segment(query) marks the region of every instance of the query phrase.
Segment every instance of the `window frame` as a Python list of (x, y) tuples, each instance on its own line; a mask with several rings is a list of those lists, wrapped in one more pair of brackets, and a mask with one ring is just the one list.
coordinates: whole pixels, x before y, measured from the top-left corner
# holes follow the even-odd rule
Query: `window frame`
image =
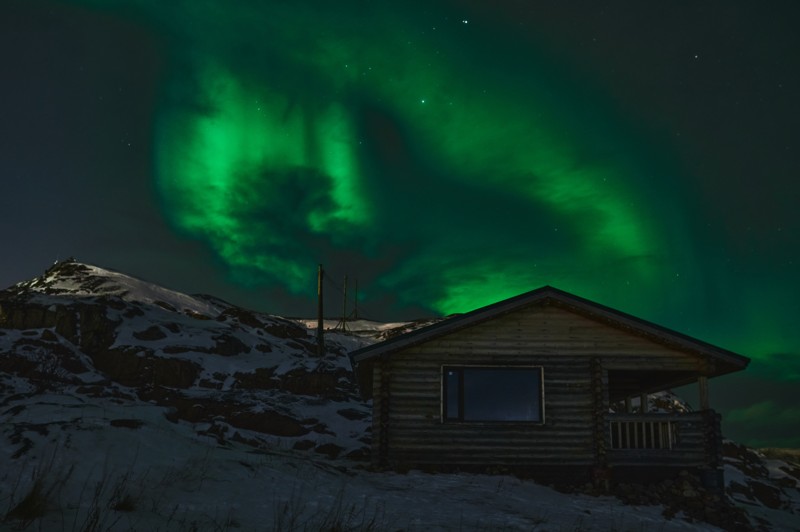
[[(544, 367), (540, 365), (468, 364), (441, 364), (440, 369), (440, 423), (445, 424), (459, 424), (524, 425), (529, 426), (544, 425), (546, 420), (545, 415)], [(464, 420), (464, 382), (462, 369), (505, 369), (538, 370), (539, 376), (539, 394), (538, 392), (540, 421), (517, 420)], [(458, 406), (459, 414), (457, 418), (448, 418), (447, 403), (449, 389), (447, 383), (447, 371), (455, 370), (461, 372), (458, 381)]]

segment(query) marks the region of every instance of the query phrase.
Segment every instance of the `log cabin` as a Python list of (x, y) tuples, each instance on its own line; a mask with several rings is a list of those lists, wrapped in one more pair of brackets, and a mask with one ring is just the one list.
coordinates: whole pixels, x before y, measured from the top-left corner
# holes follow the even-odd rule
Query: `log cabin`
[[(722, 486), (720, 415), (710, 408), (707, 379), (745, 369), (748, 358), (566, 292), (547, 286), (352, 352), (350, 356), (363, 397), (373, 400), (372, 462), (375, 467), (401, 470), (411, 468), (445, 471), (506, 471), (551, 482), (574, 483), (631, 480), (655, 480), (692, 469), (710, 487)], [(699, 389), (699, 409), (692, 412), (649, 413), (646, 395), (695, 382)], [(631, 407), (637, 400), (643, 407), (634, 412)]]

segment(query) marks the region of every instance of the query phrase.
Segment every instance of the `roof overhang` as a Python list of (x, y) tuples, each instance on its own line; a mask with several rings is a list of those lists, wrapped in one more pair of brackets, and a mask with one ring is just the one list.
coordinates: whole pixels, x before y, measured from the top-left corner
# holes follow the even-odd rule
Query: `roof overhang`
[(750, 362), (749, 358), (694, 338), (550, 286), (540, 288), (475, 310), (465, 314), (455, 315), (437, 323), (352, 352), (349, 357), (357, 374), (362, 394), (371, 397), (372, 364), (378, 359), (407, 348), (424, 343), (528, 306), (543, 306), (552, 305), (606, 324), (612, 327), (641, 336), (676, 350), (708, 359), (710, 363), (707, 376), (717, 376), (745, 369)]

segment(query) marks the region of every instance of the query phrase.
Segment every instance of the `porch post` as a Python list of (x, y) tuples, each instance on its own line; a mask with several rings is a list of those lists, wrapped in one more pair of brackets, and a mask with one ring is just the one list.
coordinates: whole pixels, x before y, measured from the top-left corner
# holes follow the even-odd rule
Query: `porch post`
[(594, 462), (592, 472), (592, 479), (595, 485), (607, 491), (610, 483), (610, 472), (607, 454), (607, 447), (609, 436), (608, 411), (609, 407), (608, 390), (608, 372), (603, 368), (601, 358), (592, 358), (590, 365), (593, 406), (594, 428), (593, 432)]
[(699, 394), (700, 410), (708, 410), (710, 407), (709, 400), (708, 378), (704, 375), (698, 377)]
[(644, 414), (648, 413), (649, 408), (648, 405), (648, 394), (644, 393), (640, 395), (640, 414)]

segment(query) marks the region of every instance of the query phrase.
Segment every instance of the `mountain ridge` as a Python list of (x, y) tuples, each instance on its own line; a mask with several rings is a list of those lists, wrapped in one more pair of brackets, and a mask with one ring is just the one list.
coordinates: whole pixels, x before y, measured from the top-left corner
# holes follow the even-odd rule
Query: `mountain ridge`
[[(52, 266), (40, 277), (16, 284), (0, 293), (0, 323), (7, 344), (4, 371), (24, 370), (31, 376), (38, 372), (42, 385), (67, 387), (80, 384), (79, 392), (103, 393), (100, 388), (134, 387), (137, 398), (171, 408), (173, 418), (215, 424), (213, 418), (224, 411), (236, 437), (257, 441), (259, 433), (275, 437), (296, 438), (310, 433), (320, 437), (329, 453), (333, 442), (326, 440), (327, 429), (307, 409), (314, 410), (313, 404), (293, 409), (282, 404), (285, 396), (318, 397), (341, 402), (343, 410), (352, 410), (358, 393), (348, 376), (349, 366), (344, 348), (329, 334), (326, 356), (320, 358), (313, 355), (317, 348), (307, 328), (297, 322), (240, 308), (212, 296), (190, 296), (102, 268), (68, 260)], [(263, 398), (239, 399), (242, 408), (231, 412), (231, 398), (215, 399), (220, 393), (246, 389)], [(362, 455), (367, 452), (364, 434), (352, 439), (340, 451)], [(358, 416), (362, 421), (344, 419), (364, 433), (369, 410), (361, 404)], [(45, 364), (48, 353), (56, 356)], [(305, 448), (318, 446), (296, 442)], [(224, 433), (219, 427), (207, 429)]]

